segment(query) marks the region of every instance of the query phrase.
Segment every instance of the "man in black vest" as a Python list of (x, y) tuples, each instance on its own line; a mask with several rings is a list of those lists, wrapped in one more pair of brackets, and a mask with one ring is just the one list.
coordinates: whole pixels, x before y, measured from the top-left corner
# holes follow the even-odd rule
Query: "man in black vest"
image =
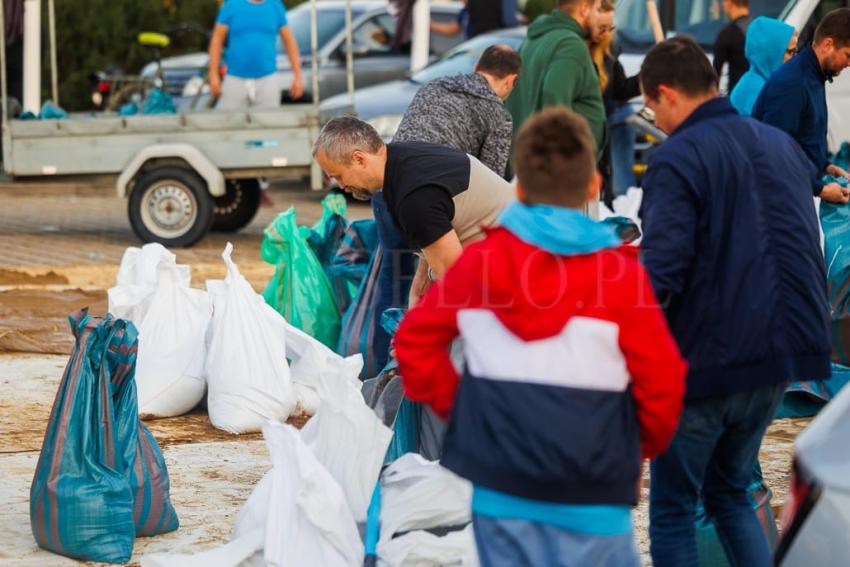
[(719, 78), (722, 74), (723, 66), (728, 63), (728, 76), (727, 93), (731, 93), (738, 81), (749, 68), (749, 63), (745, 56), (745, 42), (747, 28), (752, 19), (749, 10), (749, 0), (723, 0), (724, 11), (730, 21), (718, 34), (714, 47), (714, 53), (713, 66)]

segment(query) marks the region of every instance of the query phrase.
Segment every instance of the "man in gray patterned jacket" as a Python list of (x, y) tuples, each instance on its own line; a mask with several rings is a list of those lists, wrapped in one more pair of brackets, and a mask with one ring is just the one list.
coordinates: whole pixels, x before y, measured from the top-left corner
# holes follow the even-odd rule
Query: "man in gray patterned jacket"
[(506, 175), (512, 136), (512, 118), (502, 103), (510, 94), (518, 77), (521, 62), (518, 54), (509, 46), (498, 44), (489, 47), (483, 52), (473, 73), (435, 79), (421, 88), (408, 108), (394, 137), (392, 142), (428, 142), (455, 148), (475, 157), (489, 168), (502, 177)]

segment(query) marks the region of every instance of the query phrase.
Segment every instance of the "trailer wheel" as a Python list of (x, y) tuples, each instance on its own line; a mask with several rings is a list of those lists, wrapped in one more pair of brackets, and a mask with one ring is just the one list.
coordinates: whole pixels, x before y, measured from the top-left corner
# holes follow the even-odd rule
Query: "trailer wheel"
[(260, 206), (261, 200), (261, 191), (259, 181), (255, 179), (235, 179), (226, 181), (226, 195), (214, 198), (214, 218), (212, 226), (212, 231), (225, 232), (235, 232), (248, 225), (254, 218)]
[(157, 242), (166, 246), (179, 247), (188, 247), (199, 241), (209, 230), (213, 221), (213, 199), (208, 193), (205, 182), (192, 170), (177, 166), (163, 166), (146, 171), (139, 176), (129, 197), (128, 210), (130, 221), (134, 232), (143, 242)]

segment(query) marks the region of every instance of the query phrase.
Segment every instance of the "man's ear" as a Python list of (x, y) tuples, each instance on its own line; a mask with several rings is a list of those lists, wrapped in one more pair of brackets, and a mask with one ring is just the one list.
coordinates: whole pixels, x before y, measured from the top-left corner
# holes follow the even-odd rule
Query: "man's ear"
[(351, 163), (358, 165), (363, 165), (366, 160), (366, 156), (364, 152), (360, 150), (353, 150), (351, 157)]
[(590, 201), (596, 200), (600, 196), (602, 181), (602, 177), (597, 169), (595, 170), (591, 178), (587, 191), (587, 200)]
[(525, 190), (521, 183), (520, 184), (519, 178), (516, 178), (515, 183), (516, 190), (517, 200), (522, 203), (527, 204), (527, 195)]

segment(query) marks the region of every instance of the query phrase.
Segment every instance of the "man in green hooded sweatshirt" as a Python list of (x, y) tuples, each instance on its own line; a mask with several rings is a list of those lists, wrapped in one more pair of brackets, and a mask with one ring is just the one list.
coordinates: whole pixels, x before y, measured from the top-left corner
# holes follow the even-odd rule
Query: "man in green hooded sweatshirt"
[(589, 124), (595, 141), (598, 159), (605, 144), (605, 124), (606, 116), (598, 79), (585, 39), (594, 27), (599, 14), (600, 0), (558, 0), (556, 9), (550, 14), (539, 17), (528, 27), (527, 38), (519, 52), (522, 62), (522, 72), (506, 105), (512, 116), (515, 134), (532, 114), (546, 107), (562, 105), (585, 117)]

